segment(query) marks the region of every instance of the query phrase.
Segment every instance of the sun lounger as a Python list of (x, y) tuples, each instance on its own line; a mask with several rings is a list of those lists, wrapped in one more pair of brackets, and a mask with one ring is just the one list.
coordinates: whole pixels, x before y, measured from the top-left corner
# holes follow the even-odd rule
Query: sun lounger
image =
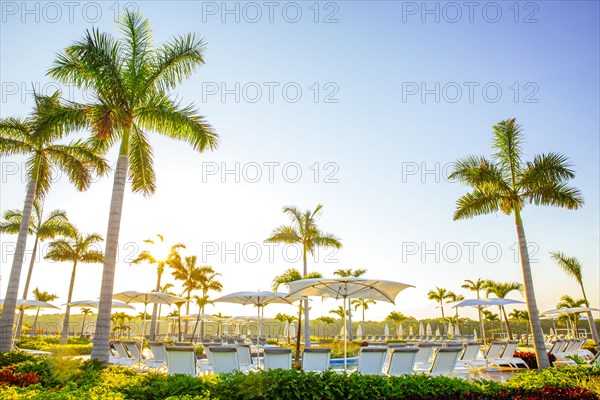
[(277, 369), (291, 369), (291, 361), (292, 357), (290, 348), (274, 347), (266, 347), (263, 352), (264, 358), (264, 370)]
[(358, 364), (358, 372), (362, 374), (370, 374), (381, 375), (383, 372), (383, 366), (385, 358), (387, 352), (387, 348), (381, 347), (362, 347), (360, 350)]
[(227, 373), (235, 371), (240, 371), (240, 365), (238, 357), (238, 352), (236, 346), (215, 346), (210, 348), (212, 356), (212, 372), (218, 374), (223, 373)]
[(437, 349), (436, 353), (433, 360), (431, 367), (427, 373), (432, 376), (447, 375), (456, 375), (455, 369), (459, 358), (463, 351), (463, 347), (446, 347)]
[(169, 375), (179, 374), (183, 374), (195, 376), (197, 375), (196, 368), (196, 361), (194, 349), (188, 346), (167, 346), (165, 349), (167, 361), (167, 366)]
[(389, 365), (386, 370), (386, 375), (397, 376), (411, 374), (414, 372), (415, 358), (417, 353), (420, 349), (413, 347), (394, 347), (390, 349), (390, 358)]
[(331, 348), (305, 348), (302, 355), (302, 368), (304, 371), (321, 372), (329, 370)]
[(151, 341), (149, 344), (152, 355), (152, 357), (146, 361), (147, 368), (160, 369), (166, 366), (166, 362), (167, 354), (166, 354), (164, 342), (160, 342)]

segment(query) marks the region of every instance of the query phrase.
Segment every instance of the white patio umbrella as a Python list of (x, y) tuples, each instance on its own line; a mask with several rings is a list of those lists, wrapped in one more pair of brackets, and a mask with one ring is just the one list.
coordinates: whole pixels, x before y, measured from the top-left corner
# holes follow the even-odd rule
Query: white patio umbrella
[(387, 336), (385, 337), (389, 336), (389, 327), (387, 323), (384, 326), (384, 336)]
[(188, 301), (188, 300), (182, 297), (176, 296), (161, 292), (150, 292), (126, 291), (119, 293), (113, 295), (113, 299), (125, 302), (126, 304), (137, 303), (144, 305), (142, 328), (142, 338), (144, 337), (145, 333), (146, 312), (148, 304), (158, 304), (171, 305), (180, 303), (182, 304)]
[[(343, 323), (346, 327), (346, 301), (351, 298), (358, 298), (389, 302), (395, 305), (395, 299), (398, 293), (406, 288), (414, 286), (398, 282), (371, 279), (355, 277), (330, 278), (322, 278), (304, 279), (288, 283), (289, 291), (289, 296), (312, 296), (331, 297), (343, 300), (343, 312), (344, 314)], [(347, 366), (347, 339), (344, 335), (344, 370)]]
[(404, 336), (403, 325), (404, 324), (399, 324), (397, 331), (398, 336), (400, 337)]
[(437, 326), (435, 332), (435, 336), (438, 337), (441, 335), (439, 326)]
[(409, 328), (409, 336), (413, 337), (411, 336), (413, 336), (413, 328), (411, 325)]
[(454, 334), (455, 336), (459, 336), (461, 335), (458, 322), (457, 321), (454, 327)]
[[(486, 308), (492, 306), (503, 306), (511, 304), (525, 304), (525, 302), (518, 300), (502, 298), (489, 298), (485, 299), (468, 299), (457, 302), (452, 308), (463, 307), (467, 306), (474, 307), (480, 309)], [(485, 329), (482, 333), (482, 338), (485, 343)]]
[(425, 334), (428, 336), (430, 336), (434, 333), (432, 333), (432, 328), (430, 324), (431, 323), (427, 323), (425, 330)]
[(362, 324), (359, 324), (359, 325), (357, 329), (356, 334), (357, 338), (362, 337), (363, 335), (363, 331)]
[(449, 336), (453, 336), (453, 337), (455, 336), (454, 327), (451, 323), (448, 323), (447, 333)]
[(423, 324), (422, 321), (419, 325), (418, 335), (421, 337), (425, 336), (425, 329)]
[(600, 309), (588, 307), (573, 307), (571, 308), (561, 308), (549, 310), (542, 313), (540, 314), (542, 315), (563, 314), (570, 314), (587, 312), (596, 311), (600, 311)]
[[(60, 308), (52, 304), (45, 302), (34, 300), (33, 299), (29, 300), (17, 299), (16, 305), (18, 309), (27, 310), (34, 309), (53, 308), (58, 309)], [(4, 299), (0, 299), (0, 306), (4, 304)]]
[[(79, 301), (74, 301), (64, 304), (74, 308), (78, 307), (81, 308), (85, 307), (98, 308), (99, 306), (99, 300), (77, 300)], [(112, 308), (134, 309), (134, 307), (121, 301), (113, 300), (112, 303)]]

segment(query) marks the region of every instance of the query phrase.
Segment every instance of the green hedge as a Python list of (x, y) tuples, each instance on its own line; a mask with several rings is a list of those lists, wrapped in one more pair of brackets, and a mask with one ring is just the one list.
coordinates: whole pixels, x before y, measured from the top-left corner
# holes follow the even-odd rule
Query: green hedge
[(468, 381), (456, 378), (432, 377), (421, 375), (394, 377), (326, 372), (321, 374), (289, 370), (276, 370), (246, 374), (239, 373), (198, 377), (150, 373), (141, 374), (127, 368), (112, 366), (101, 370), (95, 363), (52, 357), (33, 358), (18, 353), (8, 353), (0, 356), (0, 399), (124, 399), (143, 400), (174, 399), (189, 400), (237, 400), (270, 399), (285, 400), (338, 399), (361, 400), (394, 399), (419, 400), (477, 400), (540, 399), (591, 400), (600, 398), (600, 368), (577, 368), (567, 367), (547, 369), (541, 372), (527, 371), (518, 374), (505, 383), (500, 383), (482, 380)]

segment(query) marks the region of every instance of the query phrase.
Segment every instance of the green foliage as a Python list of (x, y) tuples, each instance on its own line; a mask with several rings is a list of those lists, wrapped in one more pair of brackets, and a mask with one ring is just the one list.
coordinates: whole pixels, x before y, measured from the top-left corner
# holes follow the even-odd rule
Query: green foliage
[(12, 365), (27, 361), (33, 360), (35, 357), (28, 353), (21, 351), (12, 351), (4, 353), (0, 353), (0, 368), (3, 367)]

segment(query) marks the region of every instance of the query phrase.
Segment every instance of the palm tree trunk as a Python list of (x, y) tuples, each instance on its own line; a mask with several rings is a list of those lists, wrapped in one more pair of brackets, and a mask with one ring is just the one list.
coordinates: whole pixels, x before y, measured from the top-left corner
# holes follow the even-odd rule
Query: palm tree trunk
[(519, 210), (515, 208), (515, 220), (520, 252), (520, 254), (526, 299), (530, 318), (530, 327), (533, 334), (534, 344), (538, 368), (543, 369), (550, 367), (550, 364), (545, 345), (543, 333), (539, 316), (535, 294), (526, 238)]
[[(27, 299), (33, 269), (35, 262), (39, 239), (37, 235), (36, 235), (33, 248), (30, 262), (23, 292), (23, 300)], [(22, 325), (24, 314), (24, 309), (19, 309), (19, 315), (16, 330), (15, 339), (17, 339), (21, 336)]]
[(37, 322), (39, 314), (40, 309), (38, 307), (33, 323), (32, 328), (35, 332), (35, 329)]
[(72, 296), (73, 292), (76, 273), (77, 261), (75, 261), (73, 265), (68, 295), (65, 315), (63, 323), (63, 327), (60, 340), (61, 345), (67, 344), (69, 332), (70, 312), (70, 306), (69, 304), (72, 300)]
[[(305, 348), (310, 348), (310, 325), (309, 308), (308, 299), (304, 301), (304, 344)], [(307, 250), (305, 245), (303, 245), (303, 278), (308, 274), (307, 269)]]
[(28, 186), (22, 215), (22, 219), (17, 239), (17, 242), (7, 289), (4, 301), (2, 314), (0, 318), (0, 353), (9, 352), (12, 345), (12, 329), (14, 323), (19, 284), (26, 245), (29, 225), (31, 217), (37, 184), (36, 179), (30, 179)]
[[(600, 343), (600, 339), (598, 333), (593, 316), (591, 312), (587, 312), (588, 320), (593, 339), (595, 343)], [(590, 307), (587, 298), (582, 282), (580, 282), (580, 285), (582, 290), (583, 296), (586, 306), (586, 307)]]
[(199, 307), (199, 313), (196, 320), (193, 331), (192, 333), (190, 342), (192, 342), (193, 341), (196, 334), (197, 328), (199, 324), (200, 320), (200, 314), (202, 314), (203, 313), (202, 308)]
[[(158, 303), (154, 303), (153, 308), (150, 327), (149, 338), (150, 342), (155, 340), (156, 332), (157, 319), (158, 309)], [(160, 291), (160, 287), (162, 271), (160, 266), (158, 266), (157, 269), (157, 281), (155, 291)]]
[(443, 307), (443, 303), (441, 302), (440, 301), (440, 306), (442, 317), (443, 330), (442, 328), (443, 333), (445, 330), (447, 336), (447, 328), (445, 322), (445, 315)]
[[(296, 339), (295, 352), (294, 362), (299, 362), (300, 350), (300, 342), (302, 334), (301, 328), (302, 314), (302, 300), (299, 305), (298, 320), (297, 335)], [(305, 346), (306, 348), (306, 343)]]
[[(93, 342), (92, 354), (91, 358), (103, 363), (108, 363), (109, 353), (110, 319), (111, 311), (115, 272), (120, 226), (124, 196), (126, 179), (128, 168), (128, 157), (126, 152), (118, 157), (114, 180), (106, 239), (105, 256), (99, 305)], [(124, 138), (121, 152), (128, 147)]]
[(504, 316), (504, 320), (505, 324), (507, 330), (508, 340), (513, 340), (512, 332), (510, 327), (508, 318), (506, 312), (505, 308), (502, 306), (501, 305), (501, 309)]
[(350, 341), (354, 340), (353, 339), (352, 319), (352, 310), (350, 304), (350, 298), (348, 298), (348, 322), (349, 327), (348, 336)]
[(84, 333), (85, 324), (86, 320), (87, 314), (84, 314), (84, 317), (82, 322), (82, 326), (80, 334), (80, 337), (83, 337)]

